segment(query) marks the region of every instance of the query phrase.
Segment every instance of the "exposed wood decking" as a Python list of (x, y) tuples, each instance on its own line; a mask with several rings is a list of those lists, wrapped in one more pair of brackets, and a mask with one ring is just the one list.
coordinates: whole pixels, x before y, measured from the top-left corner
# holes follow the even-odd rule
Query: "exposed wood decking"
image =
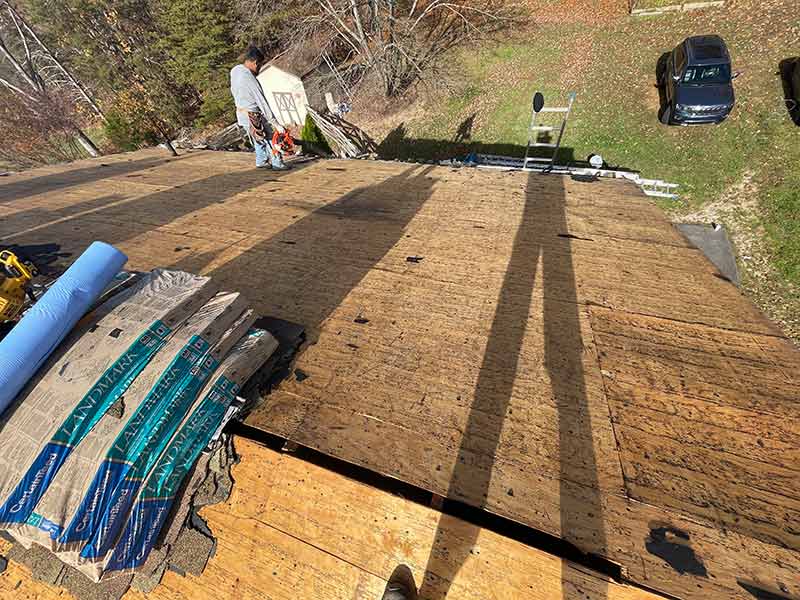
[[(248, 419), (250, 425), (444, 496), (458, 499), (562, 538), (621, 565), (625, 578), (682, 598), (753, 598), (743, 584), (800, 596), (800, 353), (703, 257), (633, 185), (617, 181), (580, 182), (560, 177), (363, 161), (318, 161), (282, 175), (254, 170), (249, 155), (193, 152), (172, 160), (152, 151), (60, 167), (0, 178), (0, 240), (7, 244), (59, 244), (62, 252), (79, 252), (95, 238), (116, 244), (131, 257), (130, 268), (169, 266), (210, 274), (228, 288), (242, 290), (261, 313), (303, 323), (311, 339), (294, 372)], [(425, 596), (440, 599), (471, 557), (479, 530), (453, 536), (444, 517), (428, 553)]]
[[(474, 549), (468, 560), (457, 569), (450, 565), (446, 571), (458, 571), (449, 587), (453, 597), (462, 600), (506, 599), (553, 600), (603, 599), (612, 600), (659, 600), (659, 596), (608, 580), (581, 567), (449, 516), (439, 530), (439, 515), (436, 511), (237, 437), (236, 447), (243, 461), (232, 470), (236, 483), (230, 501), (201, 511), (218, 540), (216, 553), (201, 577), (181, 576), (170, 571), (151, 595), (130, 591), (123, 600), (217, 600), (231, 598), (238, 600), (356, 599), (379, 600), (393, 569), (400, 563), (408, 565), (418, 585), (426, 573), (427, 560), (438, 530), (451, 539), (475, 538)], [(33, 580), (25, 567), (12, 564), (0, 577), (0, 596), (5, 600), (71, 598), (60, 590)], [(438, 573), (428, 571), (427, 576), (434, 589), (444, 588)], [(0, 540), (0, 551), (5, 550), (6, 541)]]

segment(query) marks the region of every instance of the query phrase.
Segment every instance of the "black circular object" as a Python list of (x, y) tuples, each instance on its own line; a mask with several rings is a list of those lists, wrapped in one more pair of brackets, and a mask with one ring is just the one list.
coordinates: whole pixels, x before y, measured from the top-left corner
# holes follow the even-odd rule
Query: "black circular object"
[(533, 98), (533, 110), (537, 113), (541, 111), (544, 106), (544, 95), (540, 92), (536, 92)]

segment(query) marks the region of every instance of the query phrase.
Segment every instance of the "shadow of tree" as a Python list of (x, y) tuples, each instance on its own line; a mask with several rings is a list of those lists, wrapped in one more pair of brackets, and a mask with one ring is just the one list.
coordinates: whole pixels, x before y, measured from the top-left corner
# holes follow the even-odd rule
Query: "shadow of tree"
[[(32, 209), (11, 214), (3, 218), (1, 232), (23, 233), (13, 238), (45, 240), (59, 240), (68, 231), (74, 246), (86, 247), (97, 238), (113, 245), (122, 243), (157, 229), (211, 205), (222, 203), (234, 196), (258, 187), (270, 181), (278, 182), (312, 164), (308, 162), (295, 165), (289, 172), (267, 172), (254, 168), (244, 171), (222, 172), (178, 186), (162, 189), (129, 201), (119, 202), (116, 196), (103, 196), (55, 210)], [(42, 183), (46, 192), (50, 189), (53, 182), (47, 181)], [(77, 186), (80, 182), (76, 178), (68, 176), (67, 180)], [(98, 234), (98, 224), (103, 222), (115, 225), (101, 228)], [(31, 188), (31, 193), (39, 193), (36, 188)], [(108, 175), (113, 176), (119, 172), (113, 172)]]
[(12, 180), (0, 185), (0, 204), (14, 202), (31, 195), (55, 191), (90, 182), (143, 170), (162, 165), (173, 160), (181, 160), (185, 155), (177, 158), (166, 154), (162, 157), (151, 157), (135, 160), (130, 160), (122, 162), (104, 163), (99, 160), (91, 166), (15, 181), (12, 175)]
[[(222, 286), (239, 290), (256, 305), (262, 314), (274, 315), (302, 324), (307, 331), (309, 341), (314, 342), (322, 324), (364, 277), (402, 237), (406, 227), (429, 198), (436, 180), (430, 173), (432, 167), (409, 165), (404, 171), (372, 185), (356, 188), (298, 220), (271, 237), (260, 242), (208, 274)], [(216, 255), (215, 251), (208, 255), (193, 255), (175, 264), (173, 268), (196, 271), (210, 263)], [(269, 279), (249, 277), (249, 273), (266, 265), (271, 269)]]
[[(453, 159), (462, 160), (471, 153), (497, 155), (518, 158), (524, 158), (527, 146), (510, 143), (487, 143), (471, 139), (473, 122), (471, 117), (461, 123), (452, 139), (430, 139), (410, 137), (406, 124), (402, 123), (389, 133), (377, 147), (379, 158), (386, 160), (413, 161), (431, 161), (435, 162)], [(568, 147), (560, 147), (556, 164), (576, 164), (573, 148)], [(547, 157), (552, 156), (552, 150), (544, 148), (531, 148), (528, 156)], [(536, 141), (548, 141), (552, 138), (540, 138)]]

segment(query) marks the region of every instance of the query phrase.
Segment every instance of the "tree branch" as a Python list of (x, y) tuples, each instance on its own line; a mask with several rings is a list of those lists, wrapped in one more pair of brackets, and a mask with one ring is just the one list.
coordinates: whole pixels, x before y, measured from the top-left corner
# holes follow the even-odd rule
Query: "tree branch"
[(14, 93), (18, 95), (23, 97), (29, 101), (34, 103), (37, 102), (36, 98), (30, 95), (21, 89), (11, 83), (7, 80), (0, 77), (0, 84), (1, 84)]
[(40, 91), (40, 88), (14, 56), (7, 47), (1, 36), (0, 39), (0, 51), (25, 81), (34, 91)]

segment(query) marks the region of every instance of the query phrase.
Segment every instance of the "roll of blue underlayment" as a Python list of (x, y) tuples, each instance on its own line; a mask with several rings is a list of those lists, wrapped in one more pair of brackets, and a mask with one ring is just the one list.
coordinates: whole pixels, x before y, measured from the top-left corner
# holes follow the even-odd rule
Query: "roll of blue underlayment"
[(85, 314), (126, 262), (128, 257), (109, 244), (95, 241), (59, 278), (0, 342), (0, 416), (7, 409), (20, 391), (79, 320)]

